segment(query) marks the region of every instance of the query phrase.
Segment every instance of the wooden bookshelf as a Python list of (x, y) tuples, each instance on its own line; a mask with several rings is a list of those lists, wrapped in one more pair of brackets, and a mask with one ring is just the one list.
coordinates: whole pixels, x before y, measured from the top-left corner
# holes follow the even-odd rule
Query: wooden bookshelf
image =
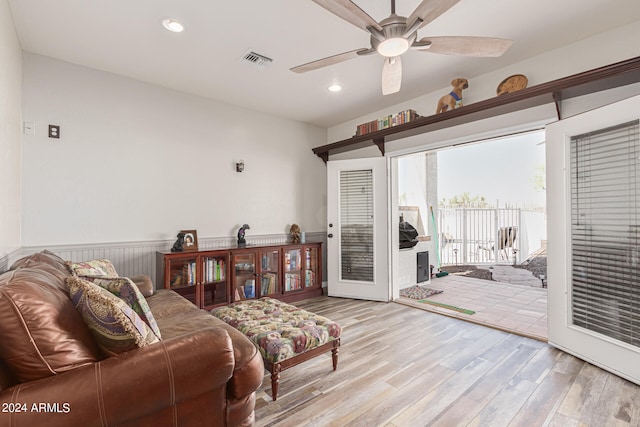
[(257, 246), (250, 245), (244, 248), (223, 248), (211, 251), (179, 252), (156, 252), (156, 267), (158, 284), (167, 289), (172, 289), (201, 308), (209, 309), (236, 301), (264, 297), (270, 297), (290, 302), (322, 295), (322, 251), (320, 242)]

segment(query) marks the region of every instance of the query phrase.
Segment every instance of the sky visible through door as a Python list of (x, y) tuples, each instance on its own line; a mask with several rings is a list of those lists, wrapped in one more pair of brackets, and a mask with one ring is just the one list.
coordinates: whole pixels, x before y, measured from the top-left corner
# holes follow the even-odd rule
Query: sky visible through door
[(438, 201), (449, 200), (466, 192), (472, 197), (483, 197), (491, 207), (531, 208), (543, 208), (545, 204), (545, 194), (540, 181), (544, 174), (545, 155), (544, 132), (540, 131), (477, 144), (456, 147), (438, 152)]

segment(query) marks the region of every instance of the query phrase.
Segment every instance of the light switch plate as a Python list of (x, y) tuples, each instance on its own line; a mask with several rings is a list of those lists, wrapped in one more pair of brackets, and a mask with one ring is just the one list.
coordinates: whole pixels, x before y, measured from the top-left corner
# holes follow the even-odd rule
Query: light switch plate
[(35, 124), (34, 122), (30, 122), (27, 121), (23, 122), (23, 133), (27, 135), (35, 135)]

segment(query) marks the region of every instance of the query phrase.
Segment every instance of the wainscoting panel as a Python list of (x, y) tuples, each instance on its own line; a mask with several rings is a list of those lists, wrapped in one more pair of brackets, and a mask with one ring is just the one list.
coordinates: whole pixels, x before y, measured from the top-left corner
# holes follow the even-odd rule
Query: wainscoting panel
[(22, 256), (22, 248), (16, 248), (16, 249), (9, 251), (1, 256), (0, 257), (0, 273), (7, 271), (14, 262)]
[(5, 272), (9, 267), (9, 256), (8, 255), (0, 257), (0, 273)]
[[(120, 275), (128, 277), (143, 274), (150, 276), (154, 284), (156, 284), (156, 251), (170, 251), (175, 240), (159, 240), (157, 241), (110, 243), (98, 244), (26, 247), (14, 254), (0, 258), (0, 272), (7, 270), (14, 261), (21, 257), (29, 255), (46, 249), (66, 260), (77, 261), (85, 261), (93, 259), (105, 258), (111, 261)], [(221, 238), (198, 238), (199, 250), (211, 250), (234, 247), (236, 243), (236, 237), (225, 237)], [(247, 236), (247, 245), (262, 245), (280, 244), (288, 242), (288, 236), (284, 234), (270, 235)], [(307, 241), (322, 241), (326, 243), (326, 234), (322, 232), (307, 233)], [(326, 277), (326, 263), (323, 263), (323, 277)], [(323, 247), (323, 259), (326, 259), (326, 244)]]
[(29, 247), (23, 249), (23, 255), (26, 256), (46, 249), (56, 254), (65, 260), (76, 261), (85, 261), (93, 259), (105, 258), (111, 261), (120, 275), (128, 277), (141, 274), (149, 275), (155, 283), (155, 255), (156, 251), (170, 250), (172, 242), (162, 241), (149, 241), (145, 242), (137, 242), (115, 243), (88, 245), (73, 245), (38, 247)]

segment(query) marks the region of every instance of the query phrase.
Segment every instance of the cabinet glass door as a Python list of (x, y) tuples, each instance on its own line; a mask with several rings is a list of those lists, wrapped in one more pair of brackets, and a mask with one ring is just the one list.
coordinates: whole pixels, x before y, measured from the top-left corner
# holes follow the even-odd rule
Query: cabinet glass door
[(198, 278), (197, 273), (197, 257), (193, 257), (177, 258), (172, 260), (167, 265), (170, 288), (190, 301), (195, 305), (199, 305), (199, 301), (197, 289)]
[(227, 256), (206, 256), (202, 258), (202, 304), (203, 308), (208, 309), (218, 305), (223, 305), (228, 303), (227, 280), (226, 276)]
[(235, 254), (233, 259), (234, 277), (234, 296), (233, 294), (234, 301), (256, 298), (256, 252), (246, 252), (248, 253)]
[(297, 248), (295, 249), (285, 249), (284, 254), (284, 291), (287, 292), (299, 290), (303, 288), (302, 273), (303, 269), (302, 262), (302, 248)]
[(312, 287), (316, 286), (317, 282), (318, 259), (317, 248), (313, 247), (313, 248), (306, 247), (304, 251), (305, 256), (304, 273), (304, 280), (305, 288)]
[(260, 296), (276, 296), (279, 292), (279, 282), (280, 262), (279, 249), (273, 249), (271, 250), (262, 251), (260, 254), (261, 261), (260, 266)]

